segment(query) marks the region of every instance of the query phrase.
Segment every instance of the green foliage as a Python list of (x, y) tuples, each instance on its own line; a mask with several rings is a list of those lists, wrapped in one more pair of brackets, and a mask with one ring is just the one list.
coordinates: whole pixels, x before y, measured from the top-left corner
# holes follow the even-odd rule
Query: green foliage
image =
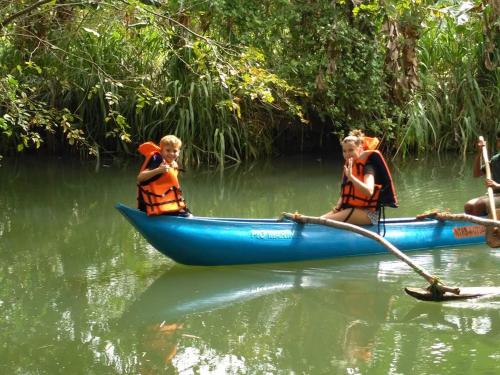
[[(71, 7), (71, 22), (61, 22), (52, 14), (48, 17), (51, 28), (41, 41), (43, 47), (31, 51), (31, 44), (9, 39), (13, 44), (4, 51), (2, 60), (6, 68), (23, 63), (29, 54), (31, 70), (18, 71), (18, 79), (27, 83), (37, 81), (32, 87), (33, 94), (41, 99), (39, 107), (52, 107), (54, 112), (72, 113), (78, 127), (77, 133), (67, 126), (60, 129), (66, 134), (70, 145), (76, 144), (85, 145), (94, 153), (118, 150), (129, 152), (129, 143), (139, 143), (149, 139), (157, 140), (166, 133), (175, 133), (184, 140), (184, 157), (187, 162), (215, 161), (222, 165), (226, 159), (238, 161), (250, 157), (255, 158), (262, 152), (270, 152), (272, 139), (268, 123), (254, 121), (254, 112), (278, 111), (288, 117), (302, 119), (301, 107), (292, 98), (297, 94), (294, 88), (265, 68), (265, 58), (258, 49), (239, 46), (227, 47), (199, 34), (185, 26), (179, 14), (175, 17), (165, 16), (155, 8), (148, 7), (142, 2), (129, 2), (117, 15), (115, 7)], [(21, 133), (11, 126), (9, 135), (19, 138)], [(14, 104), (2, 98), (6, 108)], [(37, 114), (52, 121), (44, 111)], [(55, 125), (50, 127), (51, 132), (60, 131)], [(38, 148), (44, 136), (36, 138)], [(188, 18), (196, 16), (183, 15)]]
[[(13, 147), (19, 152), (31, 147), (39, 148), (44, 138), (50, 136), (58, 130), (63, 134), (69, 144), (84, 144), (85, 140), (82, 136), (82, 131), (74, 125), (74, 115), (65, 109), (57, 110), (48, 106), (46, 102), (37, 97), (37, 92), (33, 87), (16, 79), (13, 75), (9, 74), (0, 79), (1, 104), (0, 131), (2, 135), (2, 147)], [(41, 68), (32, 62), (28, 62), (25, 69), (18, 65), (16, 70), (21, 76), (24, 70), (34, 69), (37, 74), (41, 74)]]
[(498, 114), (500, 110), (499, 93), (499, 70), (490, 71), (485, 68), (484, 61), (483, 40), (484, 36), (481, 24), (481, 13), (473, 12), (460, 12), (458, 7), (453, 8), (435, 9), (432, 16), (427, 18), (428, 24), (419, 44), (422, 71), (421, 76), (421, 87), (407, 104), (404, 111), (405, 115), (399, 121), (405, 125), (398, 129), (397, 136), (401, 144), (401, 151), (403, 155), (413, 150), (420, 153), (432, 150), (456, 150), (465, 153), (479, 135), (492, 136), (499, 127)]
[[(313, 132), (319, 118), (328, 131), (341, 135), (349, 128), (361, 128), (383, 137), (403, 155), (428, 150), (465, 149), (471, 139), (481, 132), (490, 132), (498, 125), (494, 120), (498, 111), (498, 67), (490, 69), (498, 60), (498, 48), (491, 50), (497, 28), (491, 20), (493, 8), (479, 3), (461, 13), (457, 11), (463, 4), (458, 1), (429, 2), (422, 0), (352, 2), (348, 1), (322, 2), (275, 0), (218, 0), (210, 2), (167, 2), (136, 0), (117, 1), (45, 2), (31, 10), (32, 1), (8, 2), (0, 0), (6, 14), (0, 20), (0, 130), (2, 134), (0, 153), (42, 148), (52, 152), (68, 148), (92, 153), (133, 153), (136, 145), (146, 140), (157, 140), (166, 133), (178, 134), (184, 141), (184, 161), (190, 163), (208, 162), (218, 164), (259, 157), (273, 152), (280, 129), (291, 124), (301, 132)], [(392, 42), (396, 72), (388, 69), (388, 41), (385, 29), (388, 19), (401, 29)], [(399, 84), (408, 77), (412, 80), (398, 100), (394, 100), (393, 83)], [(491, 57), (486, 70), (483, 60), (485, 54)], [(416, 55), (410, 48), (417, 45)]]

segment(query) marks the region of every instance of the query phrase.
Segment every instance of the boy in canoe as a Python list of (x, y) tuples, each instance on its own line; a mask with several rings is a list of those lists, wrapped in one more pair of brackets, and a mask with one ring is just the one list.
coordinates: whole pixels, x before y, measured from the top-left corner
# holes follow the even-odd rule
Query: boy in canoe
[(173, 135), (166, 135), (161, 139), (159, 147), (152, 142), (143, 143), (139, 147), (139, 152), (145, 156), (145, 160), (137, 177), (138, 193), (138, 208), (150, 215), (176, 215), (189, 216), (189, 211), (184, 200), (178, 179), (179, 168), (177, 162), (182, 144), (181, 140)]
[[(493, 156), (490, 160), (491, 179), (486, 179), (485, 183), (486, 187), (491, 187), (495, 195), (495, 206), (500, 208), (500, 152)], [(480, 216), (488, 215), (488, 195), (474, 198), (468, 201), (464, 206), (464, 212), (468, 214)], [(473, 163), (473, 177), (480, 177), (485, 175), (485, 168), (481, 166), (481, 161), (482, 147), (486, 147), (486, 142), (482, 141), (478, 141), (477, 146), (477, 151)], [(500, 151), (500, 130), (496, 134), (496, 149)]]
[(397, 199), (390, 172), (381, 153), (377, 149), (379, 141), (375, 138), (366, 137), (361, 130), (353, 130), (342, 140), (342, 148), (345, 161), (341, 187), (341, 194), (335, 207), (330, 211), (322, 216), (323, 218), (345, 222), (358, 225), (376, 225), (380, 219), (383, 206), (397, 207)]

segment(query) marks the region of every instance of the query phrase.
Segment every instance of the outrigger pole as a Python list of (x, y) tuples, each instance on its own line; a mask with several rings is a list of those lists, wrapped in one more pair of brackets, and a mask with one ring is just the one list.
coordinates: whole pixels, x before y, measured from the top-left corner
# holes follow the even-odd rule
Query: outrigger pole
[[(492, 294), (492, 288), (463, 288), (446, 286), (438, 277), (430, 274), (421, 267), (417, 265), (406, 255), (398, 249), (386, 239), (378, 234), (353, 224), (331, 220), (325, 218), (308, 216), (299, 214), (283, 213), (283, 217), (301, 224), (317, 224), (349, 231), (353, 232), (374, 240), (380, 243), (389, 251), (412, 268), (415, 272), (421, 276), (430, 284), (428, 288), (405, 288), (405, 291), (410, 295), (418, 299), (432, 301), (443, 301), (453, 299), (460, 299), (477, 297)], [(500, 225), (498, 221), (482, 219), (482, 225), (492, 226), (496, 226)], [(493, 290), (493, 294), (500, 293), (500, 288)]]

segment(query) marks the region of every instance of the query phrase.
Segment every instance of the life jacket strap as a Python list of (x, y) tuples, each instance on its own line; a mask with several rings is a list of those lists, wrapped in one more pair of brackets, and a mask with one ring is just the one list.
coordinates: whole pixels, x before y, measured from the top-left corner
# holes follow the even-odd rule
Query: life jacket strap
[[(385, 206), (383, 205), (379, 205), (379, 212), (377, 226), (377, 233), (383, 237), (385, 237), (386, 231), (386, 227), (385, 222), (386, 218), (385, 211)], [(381, 224), (382, 222), (383, 234), (381, 234), (381, 233)]]
[(186, 201), (182, 198), (178, 199), (174, 199), (162, 202), (155, 203), (151, 203), (145, 202), (146, 206), (154, 207), (157, 206), (161, 206), (166, 204), (175, 203), (179, 203), (184, 202)]
[(159, 198), (163, 197), (171, 191), (174, 191), (174, 193), (178, 198), (178, 193), (182, 193), (182, 191), (181, 189), (174, 186), (171, 187), (161, 194), (156, 194), (152, 192), (146, 190), (140, 185), (138, 185), (139, 190), (143, 193), (148, 196), (151, 196)]
[[(145, 198), (143, 201), (146, 206), (150, 207), (154, 207), (161, 206), (166, 204), (175, 203), (179, 204), (182, 203), (186, 203), (185, 199), (181, 196), (182, 190), (174, 186), (173, 186), (168, 189), (162, 194), (156, 194), (145, 190), (142, 186), (138, 185), (138, 189), (146, 196), (147, 200)], [(161, 198), (168, 194), (170, 191), (174, 191), (175, 198), (167, 201), (153, 202), (152, 197)]]
[[(379, 205), (378, 203), (380, 194), (380, 187), (376, 185), (373, 194), (368, 198), (361, 196), (355, 195), (354, 184), (348, 180), (342, 187), (342, 208), (348, 208), (353, 207), (371, 209), (377, 209)], [(364, 202), (363, 206), (359, 207), (349, 204), (352, 200)]]
[(346, 224), (352, 215), (355, 209), (356, 208), (352, 207), (351, 206), (350, 211), (346, 217), (343, 221), (344, 222), (346, 222)]

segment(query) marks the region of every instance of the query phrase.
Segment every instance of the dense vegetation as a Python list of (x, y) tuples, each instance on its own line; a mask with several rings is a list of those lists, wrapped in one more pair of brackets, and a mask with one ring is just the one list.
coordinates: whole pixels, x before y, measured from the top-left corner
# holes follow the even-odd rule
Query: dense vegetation
[(99, 156), (132, 153), (138, 143), (173, 132), (183, 139), (185, 162), (209, 161), (221, 164), (268, 155), (277, 150), (320, 149), (350, 128), (359, 128), (384, 137), (384, 144), (398, 154), (450, 149), (465, 152), (477, 134), (492, 134), (499, 125), (499, 65), (500, 11), (497, 1), (361, 0), (216, 0), (208, 2), (147, 0), (0, 0), (0, 133), (0, 154), (42, 149), (46, 152), (74, 151)]

